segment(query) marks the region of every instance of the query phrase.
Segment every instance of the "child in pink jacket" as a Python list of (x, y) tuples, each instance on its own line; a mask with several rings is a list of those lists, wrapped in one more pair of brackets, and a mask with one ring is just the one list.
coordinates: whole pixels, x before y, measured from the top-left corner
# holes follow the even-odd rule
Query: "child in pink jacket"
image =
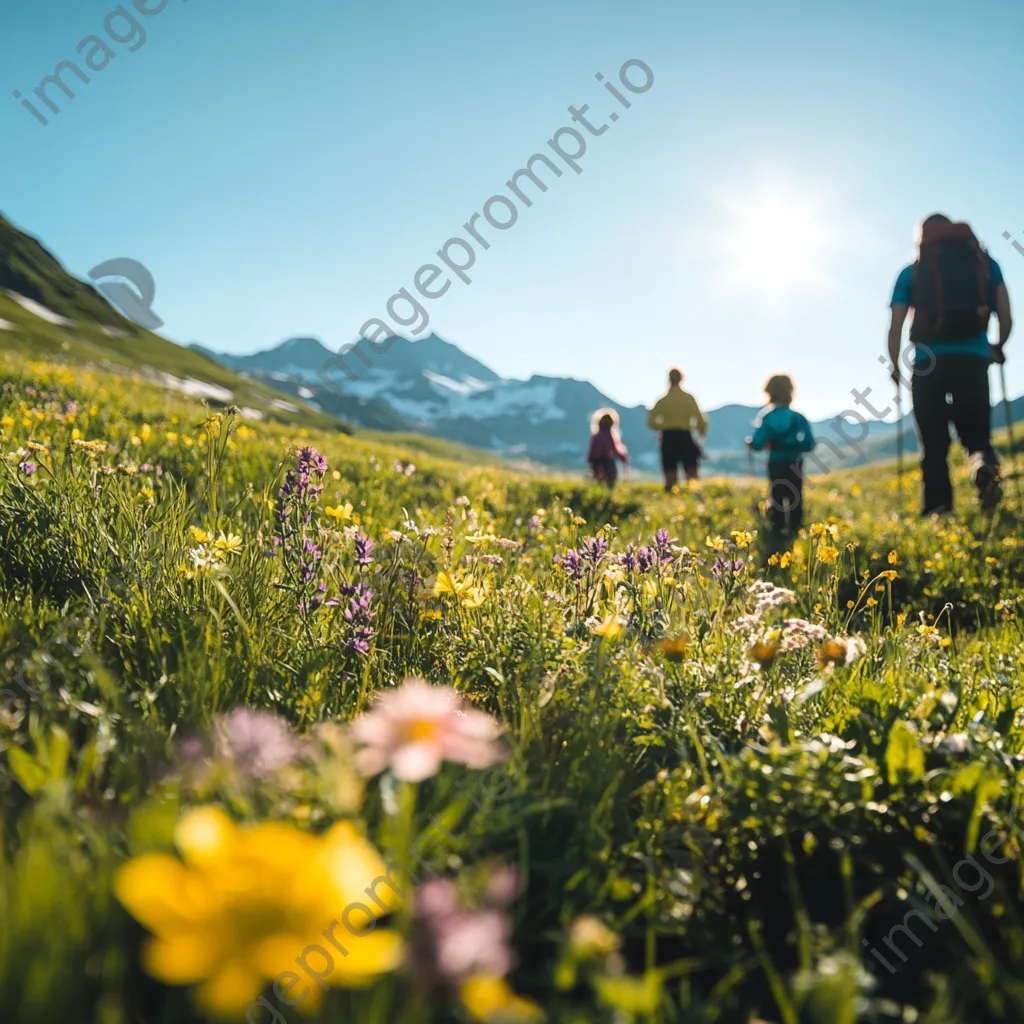
[(594, 479), (606, 483), (610, 490), (614, 487), (617, 477), (616, 459), (628, 465), (629, 461), (628, 451), (622, 443), (618, 429), (618, 417), (614, 410), (608, 409), (595, 413), (593, 423), (593, 432), (587, 457)]

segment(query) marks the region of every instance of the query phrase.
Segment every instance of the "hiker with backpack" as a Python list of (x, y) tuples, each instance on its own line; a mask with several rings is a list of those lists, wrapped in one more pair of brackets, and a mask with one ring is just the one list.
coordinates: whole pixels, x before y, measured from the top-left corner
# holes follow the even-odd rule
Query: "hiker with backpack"
[[(954, 223), (943, 214), (932, 214), (921, 225), (918, 261), (902, 270), (893, 289), (888, 345), (892, 379), (898, 390), (902, 383), (898, 366), (904, 325), (909, 309), (915, 310), (909, 336), (915, 351), (911, 391), (915, 421), (922, 451), (923, 515), (952, 511), (953, 494), (947, 461), (950, 443), (950, 421), (969, 456), (972, 480), (983, 508), (992, 511), (1002, 496), (999, 462), (991, 440), (991, 416), (988, 366), (1005, 363), (1004, 347), (1013, 328), (1009, 297), (999, 264), (983, 249), (967, 223)], [(994, 346), (989, 343), (988, 326), (993, 311), (999, 320), (999, 340)]]
[(678, 467), (681, 462), (688, 481), (697, 479), (699, 462), (704, 455), (699, 442), (694, 436), (695, 431), (700, 438), (705, 438), (707, 431), (707, 420), (693, 396), (681, 388), (683, 373), (677, 368), (672, 368), (669, 373), (669, 390), (655, 405), (648, 417), (648, 428), (659, 432), (662, 465), (666, 492), (671, 492), (678, 480)]

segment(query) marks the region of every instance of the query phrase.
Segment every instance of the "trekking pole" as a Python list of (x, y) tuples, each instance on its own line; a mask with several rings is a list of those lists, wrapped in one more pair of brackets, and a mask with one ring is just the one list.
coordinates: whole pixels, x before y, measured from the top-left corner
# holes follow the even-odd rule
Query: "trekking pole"
[(896, 439), (897, 443), (897, 493), (898, 507), (901, 514), (903, 509), (902, 494), (903, 458), (903, 423), (901, 383), (898, 379), (895, 383), (896, 389), (897, 423)]
[(1021, 501), (1019, 474), (1016, 458), (1016, 449), (1014, 436), (1012, 414), (1007, 392), (1005, 369), (1005, 363), (999, 363), (1003, 406), (1010, 447), (1010, 456), (1015, 488), (1019, 504)]

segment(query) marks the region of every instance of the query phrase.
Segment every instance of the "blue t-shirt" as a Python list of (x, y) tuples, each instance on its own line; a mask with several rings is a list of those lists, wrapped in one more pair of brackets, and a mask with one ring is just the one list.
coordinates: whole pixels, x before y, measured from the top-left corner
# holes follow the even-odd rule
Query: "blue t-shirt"
[[(974, 355), (990, 360), (990, 344), (987, 331), (970, 339), (953, 342), (945, 342), (926, 344), (917, 342), (915, 352), (915, 365), (925, 364), (942, 355)], [(898, 276), (894, 289), (890, 306), (901, 305), (913, 306), (912, 297), (914, 266), (910, 265), (904, 268)], [(995, 309), (995, 288), (1005, 282), (998, 262), (988, 255), (991, 272), (988, 303), (990, 309)]]
[(761, 451), (767, 446), (769, 450), (769, 462), (782, 460), (793, 461), (800, 459), (804, 454), (813, 450), (815, 443), (810, 424), (804, 416), (788, 407), (770, 405), (760, 411), (753, 425), (755, 429), (751, 441), (751, 446), (754, 450)]

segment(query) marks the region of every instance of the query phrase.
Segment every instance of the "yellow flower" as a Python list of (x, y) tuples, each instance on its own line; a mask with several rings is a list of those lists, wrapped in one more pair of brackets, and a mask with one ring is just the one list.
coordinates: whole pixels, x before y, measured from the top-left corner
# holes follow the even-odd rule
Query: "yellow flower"
[(948, 637), (941, 637), (938, 642), (939, 647), (943, 648), (951, 646), (952, 640)]
[(621, 619), (612, 612), (599, 624), (591, 628), (595, 635), (610, 639), (617, 637), (623, 632), (623, 625)]
[(768, 564), (772, 566), (778, 565), (780, 560), (778, 554), (773, 553), (768, 560)]
[(779, 559), (779, 566), (784, 569), (789, 567), (792, 561), (792, 552), (787, 551), (782, 553)]
[(504, 979), (485, 975), (475, 975), (462, 984), (460, 991), (460, 1001), (474, 1021), (484, 1024), (532, 1024), (546, 1019), (543, 1011), (533, 1002), (515, 994)]
[(170, 431), (165, 434), (168, 443), (173, 444), (177, 442), (179, 436), (177, 432)]
[(755, 642), (746, 652), (748, 658), (762, 668), (768, 668), (773, 664), (780, 650), (780, 640), (781, 632), (778, 628), (770, 631), (763, 640)]
[(883, 578), (890, 581), (890, 582), (898, 577), (898, 573), (894, 570), (885, 570), (878, 575)]
[(107, 446), (106, 442), (96, 440), (92, 441), (80, 440), (73, 440), (72, 446), (75, 450), (84, 452), (93, 458), (98, 456), (107, 450)]
[(350, 521), (353, 517), (353, 508), (352, 504), (347, 502), (343, 505), (335, 507), (328, 506), (324, 509), (326, 515), (339, 521)]
[(191, 531), (194, 541), (198, 544), (206, 544), (212, 541), (212, 536), (204, 530), (198, 527), (191, 527)]
[(895, 550), (892, 550), (888, 553), (887, 560), (890, 565), (899, 565), (899, 556)]
[(824, 563), (829, 564), (836, 562), (839, 552), (837, 548), (823, 539), (819, 546), (817, 554), (820, 561)]
[(724, 552), (725, 542), (721, 536), (716, 536), (713, 540), (710, 536), (706, 536), (706, 540), (705, 543), (707, 547), (719, 553)]
[[(346, 821), (319, 837), (276, 822), (240, 828), (219, 808), (203, 807), (185, 813), (174, 836), (182, 859), (166, 853), (147, 853), (124, 864), (116, 874), (114, 888), (119, 901), (153, 934), (143, 949), (142, 962), (149, 975), (169, 985), (192, 985), (198, 1006), (211, 1016), (237, 1020), (270, 982), (297, 965), (309, 977), (308, 992), (311, 1010), (322, 1002), (324, 986), (359, 987), (399, 965), (400, 941), (395, 933), (376, 927), (367, 931), (372, 921), (401, 905), (397, 889), (379, 883), (386, 875), (385, 865), (376, 850)], [(368, 886), (376, 893), (372, 901), (365, 898)]]
[(742, 550), (748, 548), (755, 538), (755, 534), (749, 532), (734, 530), (731, 535), (737, 547)]
[(674, 639), (662, 639), (653, 646), (663, 654), (665, 658), (671, 662), (681, 662), (684, 658), (687, 647), (687, 637), (682, 635)]
[(485, 602), (487, 590), (482, 587), (473, 587), (463, 595), (462, 603), (465, 608), (478, 608)]
[(226, 534), (222, 530), (213, 545), (216, 550), (224, 554), (233, 554), (237, 553), (241, 550), (242, 540), (239, 536), (232, 534)]

